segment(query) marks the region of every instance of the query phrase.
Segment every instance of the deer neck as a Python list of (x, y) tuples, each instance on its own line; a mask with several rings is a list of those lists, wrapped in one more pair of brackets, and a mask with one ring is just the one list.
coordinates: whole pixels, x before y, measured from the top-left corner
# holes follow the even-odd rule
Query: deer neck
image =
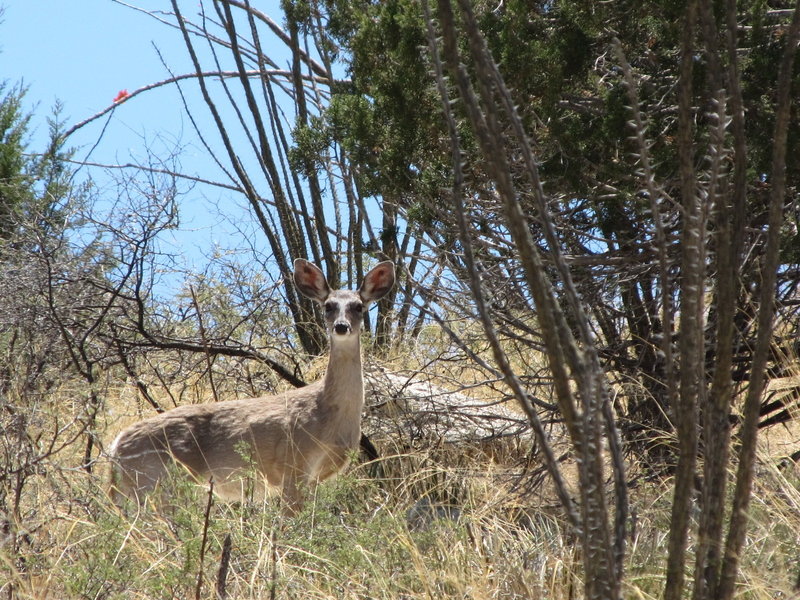
[(346, 413), (348, 408), (360, 415), (364, 399), (364, 392), (360, 343), (356, 340), (352, 342), (344, 341), (332, 344), (328, 365), (324, 379), (324, 388), (322, 400), (326, 404), (335, 405)]

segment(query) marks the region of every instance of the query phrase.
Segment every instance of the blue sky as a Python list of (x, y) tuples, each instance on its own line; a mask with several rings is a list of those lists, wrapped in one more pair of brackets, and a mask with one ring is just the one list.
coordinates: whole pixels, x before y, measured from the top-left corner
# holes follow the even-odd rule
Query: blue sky
[[(120, 89), (131, 90), (166, 77), (167, 73), (152, 45), (157, 45), (172, 66), (186, 66), (186, 54), (175, 32), (160, 24), (150, 16), (109, 0), (80, 0), (76, 2), (61, 0), (0, 0), (0, 5), (4, 7), (3, 21), (0, 25), (0, 77), (12, 83), (22, 82), (29, 87), (27, 102), (32, 110), (35, 106), (35, 123), (39, 125), (32, 140), (37, 145), (42, 136), (46, 136), (45, 120), (57, 99), (63, 103), (67, 123), (79, 122), (109, 105)], [(137, 135), (174, 130), (179, 111), (164, 102), (155, 110), (145, 101), (116, 112), (115, 119), (122, 126), (115, 129), (111, 146), (124, 147), (135, 143)], [(74, 144), (86, 144), (96, 139), (98, 131), (88, 130), (75, 137)], [(168, 3), (151, 1), (138, 3), (145, 8), (165, 7)]]
[[(34, 113), (28, 150), (41, 151), (47, 142), (47, 120), (57, 100), (63, 105), (62, 114), (67, 126), (81, 122), (111, 105), (120, 90), (132, 91), (169, 77), (171, 69), (176, 74), (193, 72), (180, 32), (136, 8), (153, 11), (171, 10), (170, 3), (163, 0), (133, 0), (132, 6), (110, 0), (0, 0), (4, 11), (0, 25), (0, 78), (10, 84), (22, 83), (27, 87), (26, 108)], [(116, 107), (113, 112), (87, 125), (70, 137), (68, 146), (79, 149), (75, 158), (106, 164), (148, 161), (148, 148), (160, 157), (179, 151), (179, 169), (186, 174), (211, 177), (216, 169), (197, 139), (174, 86), (167, 86), (140, 95)], [(203, 256), (216, 246), (234, 245), (240, 227), (252, 233), (243, 197), (220, 189), (189, 186), (181, 204), (181, 228), (167, 244), (179, 249), (183, 258), (202, 269)], [(213, 138), (215, 131), (193, 83), (186, 83), (202, 128)], [(255, 4), (278, 22), (283, 21), (275, 0)], [(196, 18), (200, 2), (182, 2), (187, 17)], [(94, 169), (90, 174), (102, 187), (103, 173)]]

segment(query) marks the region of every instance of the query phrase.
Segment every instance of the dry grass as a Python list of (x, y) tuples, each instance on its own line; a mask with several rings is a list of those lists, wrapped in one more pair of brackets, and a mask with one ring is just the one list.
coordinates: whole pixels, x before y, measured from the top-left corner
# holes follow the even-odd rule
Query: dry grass
[[(112, 505), (102, 493), (96, 478), (75, 473), (57, 505), (41, 505), (39, 515), (47, 529), (36, 532), (36, 543), (22, 545), (17, 558), (4, 553), (1, 568), (6, 582), (0, 590), (17, 598), (133, 598), (193, 597), (199, 576), (203, 578), (201, 598), (212, 598), (223, 540), (229, 533), (233, 549), (226, 587), (231, 598), (479, 598), (524, 596), (569, 597), (565, 583), (573, 579), (573, 558), (556, 515), (519, 506), (501, 492), (500, 475), (451, 468), (416, 456), (387, 458), (386, 477), (378, 481), (368, 476), (365, 467), (355, 467), (349, 474), (325, 486), (298, 517), (285, 520), (275, 504), (212, 505), (208, 522), (203, 519), (206, 491), (187, 483), (177, 483), (168, 506), (125, 514)], [(204, 562), (199, 561), (204, 530), (207, 534)]]
[[(501, 462), (485, 453), (451, 447), (409, 452), (382, 446), (381, 477), (375, 477), (375, 465), (354, 465), (343, 477), (322, 486), (301, 514), (289, 520), (281, 516), (278, 504), (211, 505), (208, 521), (204, 517), (208, 496), (204, 489), (180, 480), (170, 487), (171, 502), (162, 507), (124, 513), (110, 502), (103, 491), (104, 473), (100, 465), (92, 475), (78, 469), (82, 447), (80, 442), (43, 462), (26, 481), (18, 501), (20, 520), (9, 519), (0, 536), (0, 598), (194, 598), (200, 580), (200, 598), (214, 598), (224, 538), (230, 535), (232, 546), (226, 582), (229, 598), (391, 599), (418, 598), (546, 598), (555, 600), (581, 597), (580, 550), (545, 488), (527, 489), (517, 477), (521, 465)], [(800, 440), (796, 430), (775, 428), (764, 438), (738, 597), (743, 598), (797, 598), (792, 589), (800, 569), (800, 472), (794, 464), (779, 470), (775, 458)], [(635, 523), (629, 544), (624, 593), (629, 598), (660, 598), (663, 583), (671, 493), (671, 481), (641, 483), (630, 491)], [(141, 410), (128, 391), (122, 388), (108, 420), (98, 424), (107, 440)], [(51, 398), (40, 406), (63, 407), (65, 399)], [(47, 433), (46, 418), (38, 431)]]

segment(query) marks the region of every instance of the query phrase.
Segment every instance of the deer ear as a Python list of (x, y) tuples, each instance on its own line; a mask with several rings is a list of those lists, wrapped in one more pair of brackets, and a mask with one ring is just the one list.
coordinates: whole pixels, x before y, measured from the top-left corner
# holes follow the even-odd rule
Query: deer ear
[(324, 275), (320, 269), (312, 263), (303, 259), (296, 259), (294, 263), (294, 281), (297, 288), (303, 295), (319, 302), (324, 302), (329, 295), (331, 290)]
[(375, 266), (365, 277), (359, 289), (359, 293), (363, 302), (368, 303), (379, 299), (386, 295), (395, 283), (395, 269), (394, 264), (390, 261), (384, 261)]

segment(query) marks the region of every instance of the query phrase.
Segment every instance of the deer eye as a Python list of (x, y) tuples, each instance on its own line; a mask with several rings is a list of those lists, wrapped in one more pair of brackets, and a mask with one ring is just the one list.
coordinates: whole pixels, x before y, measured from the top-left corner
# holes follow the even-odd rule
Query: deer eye
[(354, 312), (358, 313), (362, 313), (363, 305), (359, 303), (357, 304), (355, 303), (350, 305), (350, 309)]
[(330, 314), (336, 310), (336, 306), (335, 303), (331, 302), (327, 302), (324, 306), (324, 311), (325, 309), (326, 314)]

